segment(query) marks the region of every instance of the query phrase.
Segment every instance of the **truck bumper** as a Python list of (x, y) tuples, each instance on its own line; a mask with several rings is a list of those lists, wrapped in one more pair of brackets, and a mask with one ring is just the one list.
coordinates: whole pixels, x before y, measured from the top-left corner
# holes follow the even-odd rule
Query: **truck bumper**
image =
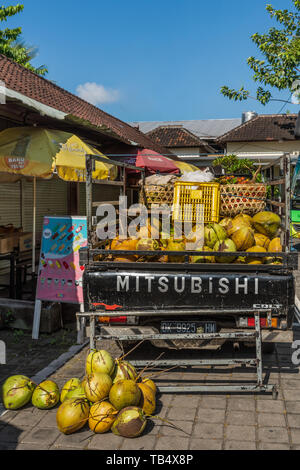
[[(133, 326), (101, 326), (101, 332), (98, 339), (107, 339), (118, 340), (122, 337), (122, 341), (128, 343), (134, 343), (140, 341), (139, 335), (144, 335), (146, 341), (148, 336), (160, 334), (157, 328), (150, 326), (141, 326), (135, 325)], [(237, 338), (227, 339), (217, 339), (199, 340), (189, 339), (187, 335), (183, 335), (182, 339), (168, 340), (164, 340), (164, 335), (162, 334), (160, 339), (151, 339), (149, 340), (155, 347), (171, 349), (210, 349), (214, 350), (219, 349), (226, 341), (237, 342), (241, 341)], [(272, 330), (262, 329), (261, 331), (263, 343), (289, 343), (293, 342), (293, 330)], [(222, 328), (218, 333), (233, 333), (250, 332), (254, 329), (237, 329), (235, 330)], [(255, 341), (248, 341), (244, 344), (251, 344), (255, 345)], [(131, 338), (136, 335), (138, 339), (135, 341)], [(89, 331), (87, 331), (87, 335), (89, 336)]]

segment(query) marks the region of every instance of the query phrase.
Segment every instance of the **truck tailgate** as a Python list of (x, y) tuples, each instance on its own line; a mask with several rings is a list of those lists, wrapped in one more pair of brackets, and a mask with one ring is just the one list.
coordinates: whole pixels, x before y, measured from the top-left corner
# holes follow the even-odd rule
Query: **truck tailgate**
[(281, 314), (286, 314), (294, 303), (294, 282), (292, 274), (225, 272), (195, 272), (191, 273), (181, 272), (163, 273), (144, 270), (136, 272), (123, 270), (117, 271), (110, 270), (103, 272), (91, 269), (86, 271), (84, 275), (84, 287), (86, 308), (93, 310), (131, 310), (140, 309), (169, 310), (181, 308), (200, 310), (241, 309), (268, 309), (280, 311)]

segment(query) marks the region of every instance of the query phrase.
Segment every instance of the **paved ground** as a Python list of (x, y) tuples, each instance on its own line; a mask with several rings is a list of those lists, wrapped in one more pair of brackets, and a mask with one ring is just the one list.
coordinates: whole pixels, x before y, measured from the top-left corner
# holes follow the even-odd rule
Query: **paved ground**
[[(144, 434), (136, 439), (124, 439), (109, 433), (102, 435), (94, 435), (86, 425), (80, 432), (67, 436), (60, 433), (56, 426), (56, 408), (48, 411), (42, 411), (29, 406), (19, 411), (10, 411), (0, 418), (0, 449), (69, 449), (128, 450), (143, 449), (147, 450), (240, 449), (300, 449), (300, 369), (291, 363), (291, 344), (278, 344), (274, 354), (264, 357), (264, 370), (265, 380), (270, 383), (277, 383), (279, 387), (279, 396), (275, 402), (269, 394), (247, 395), (202, 394), (180, 395), (164, 394), (159, 397), (157, 405), (157, 414), (178, 426), (179, 430), (157, 419), (149, 420)], [(228, 380), (232, 382), (255, 379), (254, 369), (250, 367), (244, 368), (197, 367), (188, 369), (184, 368), (159, 375), (156, 379), (158, 385), (175, 382), (189, 384), (199, 381), (209, 384), (218, 381)], [(83, 377), (87, 348), (84, 348), (50, 377), (61, 386), (71, 377)], [(205, 357), (216, 355), (223, 358), (228, 357), (249, 356), (249, 351), (233, 352), (229, 346), (220, 352), (204, 352)], [(113, 342), (102, 345), (116, 357), (121, 352)], [(156, 355), (151, 346), (145, 345), (142, 347)], [(143, 354), (145, 350), (133, 353), (131, 357)], [(182, 350), (179, 354), (188, 354)]]

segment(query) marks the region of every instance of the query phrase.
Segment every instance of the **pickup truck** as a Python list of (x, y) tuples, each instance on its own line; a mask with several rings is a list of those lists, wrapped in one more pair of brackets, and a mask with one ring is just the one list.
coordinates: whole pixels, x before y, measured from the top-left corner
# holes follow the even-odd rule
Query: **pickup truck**
[[(121, 341), (125, 344), (138, 342), (142, 339), (148, 339), (154, 346), (179, 349), (186, 348), (198, 349), (218, 346), (228, 340), (238, 344), (240, 341), (256, 345), (257, 363), (261, 362), (261, 348), (259, 342), (267, 349), (292, 327), (295, 305), (295, 292), (293, 270), (297, 269), (298, 261), (298, 254), (290, 251), (290, 228), (289, 224), (290, 204), (289, 192), (290, 184), (290, 156), (286, 155), (278, 161), (264, 168), (265, 180), (270, 187), (270, 197), (267, 201), (268, 207), (278, 212), (282, 220), (281, 237), (283, 252), (274, 254), (281, 257), (283, 264), (256, 264), (212, 263), (196, 264), (190, 262), (190, 256), (205, 254), (197, 251), (175, 252), (151, 252), (151, 254), (184, 255), (185, 259), (184, 263), (133, 262), (95, 261), (99, 255), (116, 254), (113, 250), (94, 249), (91, 240), (86, 249), (81, 250), (81, 262), (85, 267), (83, 279), (84, 297), (84, 312), (78, 313), (78, 320), (90, 321), (89, 331), (92, 349), (96, 344), (96, 339), (109, 338)], [(280, 196), (272, 198), (275, 186), (280, 187)], [(263, 387), (260, 369), (258, 378), (259, 390)], [(235, 256), (250, 256), (247, 252), (237, 252)], [(118, 255), (127, 255), (135, 252), (117, 251)], [(149, 252), (137, 252), (142, 256), (149, 256)], [(256, 257), (264, 257), (263, 253), (256, 253)], [(234, 253), (223, 253), (230, 257)]]

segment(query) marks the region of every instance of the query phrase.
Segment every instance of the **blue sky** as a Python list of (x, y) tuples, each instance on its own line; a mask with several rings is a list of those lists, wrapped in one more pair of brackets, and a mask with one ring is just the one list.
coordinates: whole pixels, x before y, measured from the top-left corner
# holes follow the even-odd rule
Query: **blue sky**
[[(262, 33), (275, 24), (265, 10), (266, 3), (270, 3), (277, 8), (291, 8), (292, 0), (252, 0), (248, 2), (237, 0), (112, 0), (108, 1), (98, 0), (47, 0), (42, 2), (37, 0), (18, 0), (25, 5), (24, 11), (7, 22), (7, 27), (22, 26), (24, 39), (29, 44), (39, 46), (39, 55), (33, 64), (38, 65), (46, 64), (49, 70), (48, 78), (70, 91), (93, 100), (102, 109), (125, 121), (178, 120), (225, 118), (240, 117), (243, 111), (253, 110), (259, 113), (279, 113), (283, 103), (276, 102), (265, 107), (252, 100), (240, 103), (231, 102), (220, 94), (220, 87), (225, 84), (236, 88), (243, 85), (254, 92), (256, 88), (245, 60), (251, 55), (257, 55), (257, 50), (249, 36), (256, 32)], [(289, 105), (284, 110), (288, 109), (292, 112), (298, 112), (299, 106)], [(275, 92), (276, 96), (286, 100), (290, 94)], [(2, 2), (7, 5), (18, 3), (11, 0)]]

